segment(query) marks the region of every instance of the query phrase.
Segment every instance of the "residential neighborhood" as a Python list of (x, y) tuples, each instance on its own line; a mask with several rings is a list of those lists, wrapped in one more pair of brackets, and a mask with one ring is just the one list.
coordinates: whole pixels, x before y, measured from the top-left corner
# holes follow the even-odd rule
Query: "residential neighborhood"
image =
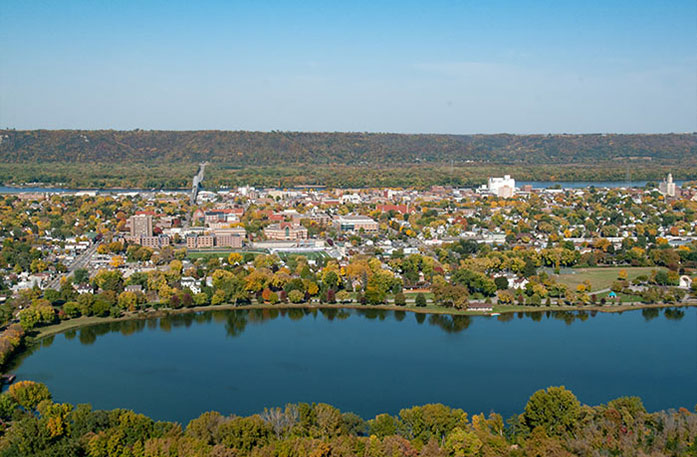
[[(68, 314), (65, 305), (86, 294), (104, 299), (103, 313), (118, 313), (129, 310), (118, 305), (123, 294), (137, 296), (131, 310), (152, 303), (168, 304), (182, 302), (195, 304), (300, 302), (416, 305), (416, 295), (429, 306), (483, 312), (502, 306), (579, 305), (691, 301), (697, 261), (697, 185), (675, 186), (670, 176), (658, 187), (600, 188), (516, 187), (514, 179), (506, 175), (478, 188), (382, 189), (274, 189), (249, 187), (198, 192), (193, 204), (184, 192), (100, 193), (21, 193), (4, 195), (2, 210), (2, 282), (5, 302), (17, 311), (56, 292), (53, 300), (47, 300), (61, 316)], [(219, 275), (229, 275), (241, 284), (238, 291), (220, 286)]]

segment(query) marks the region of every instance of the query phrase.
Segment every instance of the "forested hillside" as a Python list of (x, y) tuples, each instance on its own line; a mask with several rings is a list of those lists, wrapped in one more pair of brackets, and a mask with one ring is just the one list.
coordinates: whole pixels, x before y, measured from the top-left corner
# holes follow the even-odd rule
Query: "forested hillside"
[(233, 131), (117, 131), (41, 130), (27, 131), (1, 130), (0, 162), (10, 163), (43, 162), (132, 162), (143, 161), (194, 162), (202, 160), (233, 165), (322, 165), (403, 164), (483, 162), (524, 165), (590, 163), (611, 160), (650, 160), (664, 164), (697, 163), (697, 134), (623, 135), (601, 135), (597, 134), (575, 135), (426, 135), (350, 133), (257, 132)]
[(23, 185), (31, 183), (78, 188), (188, 188), (199, 161), (211, 162), (206, 171), (206, 187), (246, 185), (265, 186), (324, 185), (334, 187), (396, 186), (423, 187), (434, 185), (470, 186), (481, 184), (490, 176), (508, 173), (520, 180), (549, 181), (623, 181), (628, 177), (634, 180), (661, 180), (669, 171), (678, 179), (697, 179), (697, 134), (625, 135), (415, 135), (389, 134), (210, 131), (114, 131), (42, 130), (28, 131), (0, 130), (0, 184)]

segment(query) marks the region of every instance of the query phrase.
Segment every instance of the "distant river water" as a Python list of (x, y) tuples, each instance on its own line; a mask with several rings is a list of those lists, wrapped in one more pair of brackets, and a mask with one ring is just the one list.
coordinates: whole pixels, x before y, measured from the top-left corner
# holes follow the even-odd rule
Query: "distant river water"
[[(530, 185), (535, 189), (542, 189), (556, 187), (560, 187), (564, 189), (573, 189), (593, 187), (600, 188), (618, 188), (627, 186), (627, 182), (623, 181), (615, 181), (593, 182), (588, 181), (568, 182), (525, 181), (517, 181), (516, 184), (519, 188), (524, 185)], [(25, 193), (72, 193), (87, 190), (97, 191), (99, 193), (117, 193), (140, 192), (150, 192), (154, 190), (150, 189), (77, 189), (46, 187), (6, 187), (0, 186), (0, 194)], [(637, 188), (645, 186), (649, 181), (632, 181), (629, 186)], [(163, 191), (172, 192), (187, 192), (187, 190), (177, 189), (163, 190)], [(677, 185), (681, 185), (686, 181), (675, 181)], [(656, 183), (659, 181), (651, 181)]]
[[(650, 182), (657, 184), (661, 181), (633, 181), (629, 183), (625, 181), (604, 181), (600, 182), (580, 181), (551, 182), (543, 181), (517, 181), (515, 186), (520, 187), (524, 185), (531, 185), (533, 189), (543, 189), (557, 187), (564, 189), (576, 189), (593, 187), (598, 188), (624, 188), (628, 187), (639, 188), (643, 188)], [(686, 181), (680, 180), (675, 182), (678, 186), (682, 185)]]
[(551, 385), (566, 385), (583, 403), (596, 405), (624, 395), (640, 396), (649, 410), (685, 407), (692, 410), (697, 402), (697, 308), (628, 311), (621, 314), (574, 312), (512, 314), (495, 317), (445, 316), (369, 310), (251, 310), (217, 311), (92, 326), (51, 337), (18, 360), (14, 369), (19, 378), (46, 382), (58, 402), (91, 403), (96, 409), (129, 408), (157, 419), (184, 423), (208, 410), (246, 415), (291, 402), (326, 402), (369, 419), (380, 412), (397, 413), (408, 406), (439, 402), (474, 413), (495, 411), (507, 418), (522, 411), (531, 393)]

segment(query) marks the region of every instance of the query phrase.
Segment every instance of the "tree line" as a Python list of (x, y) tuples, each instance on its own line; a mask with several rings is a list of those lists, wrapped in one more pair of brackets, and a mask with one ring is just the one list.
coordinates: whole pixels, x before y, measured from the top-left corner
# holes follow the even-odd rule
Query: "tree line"
[(158, 421), (130, 410), (118, 409), (109, 411), (93, 410), (88, 404), (74, 405), (55, 402), (47, 386), (31, 381), (19, 381), (0, 396), (0, 456), (19, 456), (154, 457), (169, 456), (192, 457), (297, 456), (434, 457), (457, 456), (534, 456), (613, 455), (633, 456), (656, 455), (697, 456), (697, 415), (685, 409), (648, 413), (638, 397), (623, 397), (595, 407), (583, 405), (572, 392), (562, 387), (551, 387), (537, 391), (529, 399), (522, 413), (506, 421), (497, 413), (469, 415), (463, 410), (439, 404), (430, 404), (403, 409), (397, 414), (380, 414), (369, 420), (323, 403), (301, 403), (266, 409), (262, 413), (244, 417), (207, 411), (184, 426), (177, 423)]

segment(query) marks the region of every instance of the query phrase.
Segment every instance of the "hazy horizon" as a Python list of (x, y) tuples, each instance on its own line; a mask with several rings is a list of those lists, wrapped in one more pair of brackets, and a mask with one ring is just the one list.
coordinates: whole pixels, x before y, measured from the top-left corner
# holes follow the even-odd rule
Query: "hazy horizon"
[(697, 4), (693, 1), (593, 1), (578, 3), (492, 1), (480, 4), (473, 2), (356, 2), (349, 4), (270, 2), (197, 2), (164, 1), (103, 3), (74, 0), (59, 2), (6, 0), (0, 7), (0, 37), (5, 50), (0, 66), (0, 127), (22, 130), (48, 129), (115, 130), (196, 130), (399, 133), (428, 134), (494, 134), (691, 133), (697, 131)]
[(286, 133), (317, 134), (360, 134), (383, 135), (414, 135), (435, 136), (439, 135), (450, 136), (494, 136), (499, 135), (522, 136), (549, 136), (612, 135), (643, 135), (647, 136), (656, 135), (688, 135), (697, 134), (697, 131), (636, 132), (525, 132), (521, 133), (501, 132), (481, 133), (483, 132), (463, 133), (441, 132), (409, 132), (381, 131), (325, 130), (285, 130), (281, 129), (263, 130), (221, 129), (208, 128), (190, 129), (185, 128), (179, 129), (162, 129), (140, 128), (136, 127), (127, 129), (107, 128), (95, 128), (91, 129), (85, 128), (28, 128), (0, 127), (0, 130), (19, 131), (73, 131), (95, 132), (100, 131), (133, 132), (137, 131), (152, 132), (234, 132), (257, 133), (273, 133), (277, 132)]

